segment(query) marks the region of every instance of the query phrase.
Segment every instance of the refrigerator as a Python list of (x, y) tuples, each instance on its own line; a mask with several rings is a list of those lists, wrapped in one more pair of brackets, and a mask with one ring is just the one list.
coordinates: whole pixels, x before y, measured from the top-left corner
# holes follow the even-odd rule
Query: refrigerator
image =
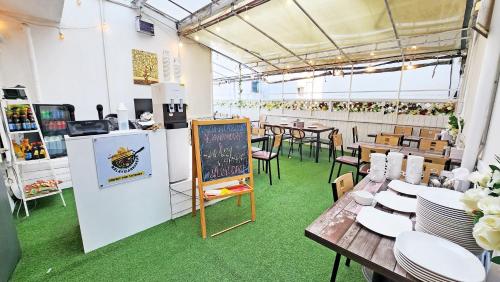
[(67, 155), (66, 150), (66, 145), (64, 139), (64, 135), (68, 134), (68, 131), (66, 121), (75, 121), (74, 114), (74, 106), (67, 104), (34, 104), (34, 109), (46, 146), (46, 148), (51, 158), (63, 157)]

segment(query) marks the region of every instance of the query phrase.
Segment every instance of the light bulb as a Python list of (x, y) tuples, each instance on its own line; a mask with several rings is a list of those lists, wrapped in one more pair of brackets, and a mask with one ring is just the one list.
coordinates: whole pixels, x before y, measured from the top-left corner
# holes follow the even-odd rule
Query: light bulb
[(58, 32), (59, 38), (60, 40), (64, 40), (65, 37), (63, 32), (61, 31), (63, 30), (59, 30), (59, 34)]
[(248, 15), (244, 15), (244, 19), (247, 20), (251, 19), (250, 18), (250, 16)]
[(416, 50), (418, 48), (416, 47), (418, 46), (415, 45), (411, 46), (412, 51), (413, 50)]
[(183, 43), (181, 42), (179, 42), (178, 45), (179, 47), (183, 47)]
[(376, 54), (374, 52), (370, 52), (370, 56), (374, 56)]
[(309, 62), (308, 60), (309, 64), (314, 64), (314, 60), (309, 60)]
[(375, 70), (375, 68), (371, 66), (368, 67), (364, 70), (367, 72), (374, 72)]
[(343, 57), (340, 56), (335, 57), (339, 60)]
[(101, 26), (102, 31), (108, 31), (109, 30), (109, 26), (105, 21)]
[(219, 32), (220, 32), (221, 28), (220, 27), (216, 27), (216, 31)]
[(195, 35), (194, 38), (196, 41), (199, 41), (200, 37), (199, 39), (199, 36)]

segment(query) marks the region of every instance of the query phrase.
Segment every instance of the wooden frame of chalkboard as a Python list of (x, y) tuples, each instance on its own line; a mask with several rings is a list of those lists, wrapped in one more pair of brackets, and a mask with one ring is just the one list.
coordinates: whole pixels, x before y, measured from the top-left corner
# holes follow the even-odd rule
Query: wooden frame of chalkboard
[[(255, 205), (251, 143), (251, 128), (249, 119), (243, 119), (219, 120), (192, 120), (193, 169), (192, 192), (192, 210), (193, 216), (196, 215), (196, 187), (198, 189), (200, 212), (201, 233), (203, 238), (206, 239), (206, 220), (204, 203), (211, 200), (238, 196), (237, 205), (240, 206), (241, 202), (241, 196), (248, 193), (250, 197), (251, 219), (211, 235), (215, 236), (244, 224), (255, 220)], [(216, 194), (206, 194), (204, 188), (209, 185), (217, 184), (238, 181), (240, 185), (230, 185), (216, 189), (220, 192), (224, 191), (226, 193)]]

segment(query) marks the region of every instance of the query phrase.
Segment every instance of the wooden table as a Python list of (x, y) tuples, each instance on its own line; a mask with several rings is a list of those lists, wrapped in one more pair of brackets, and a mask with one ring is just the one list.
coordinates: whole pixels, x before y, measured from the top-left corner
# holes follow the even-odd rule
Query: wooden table
[[(351, 259), (373, 270), (377, 277), (383, 276), (395, 281), (417, 281), (397, 264), (393, 252), (393, 247), (396, 239), (378, 234), (367, 229), (355, 221), (356, 217), (362, 206), (356, 203), (349, 192), (341, 198), (330, 208), (321, 215), (310, 225), (305, 230), (305, 236), (337, 253), (334, 262), (331, 281), (335, 281), (336, 273), (338, 269), (341, 255)], [(380, 183), (372, 182), (366, 177), (357, 184), (354, 190), (364, 190), (373, 193), (387, 189), (388, 181)], [(399, 214), (410, 217), (410, 214), (398, 213)], [(376, 208), (383, 209), (381, 206), (377, 205)], [(414, 222), (414, 215), (412, 219)]]
[[(402, 137), (402, 141), (415, 142), (417, 143), (417, 148), (419, 144), (422, 137), (418, 136), (408, 135), (403, 135)], [(369, 137), (376, 138), (378, 134), (372, 133), (366, 135)], [(382, 135), (387, 134), (394, 134), (392, 133), (384, 133), (383, 131)]]
[(297, 127), (292, 124), (286, 123), (288, 124), (282, 123), (284, 124), (275, 124), (265, 123), (264, 126), (267, 127), (278, 127), (286, 129), (300, 129), (306, 132), (310, 132), (314, 134), (316, 134), (316, 138), (315, 143), (316, 143), (315, 162), (318, 163), (319, 161), (319, 152), (321, 145), (320, 139), (320, 135), (322, 132), (331, 131), (335, 128), (334, 127), (324, 126), (316, 126), (312, 127), (312, 126)]
[(251, 138), (251, 143), (256, 143), (263, 142), (262, 147), (261, 149), (264, 150), (268, 149), (269, 136), (267, 135), (252, 135)]

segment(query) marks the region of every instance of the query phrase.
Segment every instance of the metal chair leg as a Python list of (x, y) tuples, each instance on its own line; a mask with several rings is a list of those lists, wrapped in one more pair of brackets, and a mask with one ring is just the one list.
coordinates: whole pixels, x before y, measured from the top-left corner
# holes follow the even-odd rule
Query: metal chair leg
[(333, 282), (335, 282), (338, 270), (341, 257), (341, 255), (337, 253), (335, 257), (330, 281)]
[(337, 176), (338, 178), (340, 175), (342, 165), (343, 164), (339, 162), (339, 166)]
[(271, 160), (269, 160), (268, 162), (267, 160), (269, 171), (269, 176), (270, 186), (272, 186), (272, 176), (271, 169), (272, 171), (271, 164)]
[(278, 178), (279, 180), (280, 178), (280, 170), (279, 161), (279, 157), (276, 158), (277, 164)]
[(332, 175), (333, 175), (334, 168), (336, 161), (334, 158), (333, 160), (330, 172), (328, 183), (331, 183), (332, 179)]
[(348, 258), (346, 258), (345, 265), (349, 267), (350, 265), (351, 260)]

